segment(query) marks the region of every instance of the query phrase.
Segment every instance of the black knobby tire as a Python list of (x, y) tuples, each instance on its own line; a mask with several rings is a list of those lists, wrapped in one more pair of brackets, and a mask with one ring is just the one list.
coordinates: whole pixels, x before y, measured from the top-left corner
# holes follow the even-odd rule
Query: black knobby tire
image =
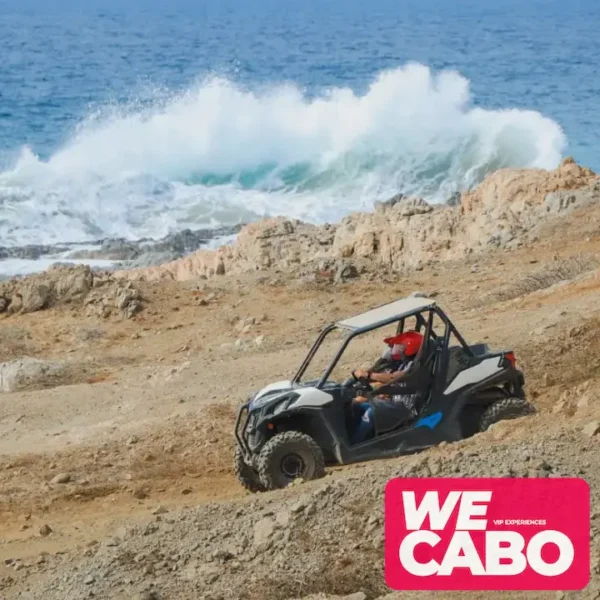
[(322, 450), (310, 436), (296, 431), (287, 431), (277, 435), (267, 442), (261, 451), (258, 460), (258, 473), (265, 488), (269, 490), (284, 488), (291, 484), (296, 479), (311, 480), (323, 477), (325, 473), (325, 463)]
[(492, 425), (500, 421), (518, 418), (533, 414), (535, 410), (533, 406), (525, 400), (520, 398), (507, 398), (496, 401), (487, 408), (481, 416), (479, 422), (479, 431), (484, 432)]
[(264, 492), (265, 489), (257, 473), (249, 466), (245, 463), (240, 449), (236, 446), (235, 453), (235, 464), (234, 466), (235, 474), (243, 487), (252, 493)]

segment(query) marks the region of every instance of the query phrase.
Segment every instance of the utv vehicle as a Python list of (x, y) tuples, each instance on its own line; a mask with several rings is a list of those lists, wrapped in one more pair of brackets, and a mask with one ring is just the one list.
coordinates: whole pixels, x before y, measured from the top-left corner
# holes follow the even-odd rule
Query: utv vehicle
[[(513, 351), (492, 352), (486, 344), (468, 345), (445, 313), (430, 299), (412, 296), (379, 307), (354, 317), (330, 325), (321, 332), (293, 379), (274, 383), (253, 394), (239, 409), (235, 427), (236, 446), (235, 461), (236, 475), (246, 489), (256, 492), (286, 487), (296, 478), (315, 479), (324, 475), (325, 465), (340, 465), (413, 453), (444, 442), (454, 442), (483, 431), (498, 421), (531, 414), (535, 411), (525, 398), (523, 373), (517, 367)], [(416, 417), (391, 431), (375, 431), (372, 438), (354, 445), (350, 442), (356, 423), (352, 408), (353, 400), (357, 395), (365, 395), (370, 386), (368, 381), (352, 378), (342, 383), (328, 380), (352, 339), (367, 333), (397, 323), (396, 334), (402, 334), (410, 322), (423, 337), (423, 343), (406, 376), (419, 374), (422, 400)], [(302, 378), (324, 340), (334, 330), (345, 333), (341, 346), (319, 380), (302, 382)]]

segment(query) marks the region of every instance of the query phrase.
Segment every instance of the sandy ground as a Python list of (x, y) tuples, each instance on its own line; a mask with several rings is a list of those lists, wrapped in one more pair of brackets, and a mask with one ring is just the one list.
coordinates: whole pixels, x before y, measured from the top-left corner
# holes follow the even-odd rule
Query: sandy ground
[[(0, 318), (0, 362), (24, 355), (76, 364), (78, 379), (59, 387), (0, 395), (0, 578), (12, 577), (3, 593), (8, 599), (27, 583), (27, 573), (15, 573), (6, 559), (34, 560), (43, 553), (65, 552), (118, 533), (121, 527), (145, 519), (159, 504), (175, 511), (209, 502), (246, 502), (247, 495), (232, 476), (232, 426), (236, 406), (253, 391), (267, 383), (292, 376), (322, 325), (417, 291), (433, 294), (469, 341), (484, 341), (497, 348), (514, 348), (526, 374), (529, 394), (541, 413), (540, 420), (521, 426), (522, 434), (543, 436), (562, 419), (571, 419), (575, 428), (600, 415), (600, 406), (590, 402), (573, 417), (552, 413), (561, 396), (600, 383), (600, 272), (572, 273), (575, 280), (530, 294), (517, 288), (530, 273), (539, 273), (572, 256), (597, 257), (600, 253), (599, 215), (587, 211), (548, 228), (540, 243), (517, 251), (499, 251), (376, 282), (359, 280), (339, 285), (304, 285), (296, 281), (280, 282), (254, 276), (181, 283), (144, 284), (145, 310), (133, 320), (85, 318), (77, 307), (61, 307), (32, 314)], [(383, 348), (379, 334), (350, 349), (337, 374), (344, 378), (352, 367), (371, 362)], [(251, 316), (257, 321), (242, 335), (235, 324)], [(61, 535), (45, 537), (38, 532), (45, 523)], [(68, 484), (50, 483), (60, 472), (71, 475)], [(336, 477), (343, 477), (366, 465), (337, 470)], [(337, 341), (326, 346), (321, 366), (333, 352)], [(513, 300), (498, 299), (517, 294)]]

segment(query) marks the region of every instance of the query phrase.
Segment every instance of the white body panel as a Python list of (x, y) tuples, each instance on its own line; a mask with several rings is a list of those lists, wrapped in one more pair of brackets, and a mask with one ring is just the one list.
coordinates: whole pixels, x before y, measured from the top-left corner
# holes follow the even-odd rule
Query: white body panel
[(287, 380), (280, 381), (270, 384), (264, 388), (256, 395), (255, 400), (257, 400), (262, 397), (266, 394), (275, 391), (279, 391), (279, 390), (283, 391), (291, 389), (294, 387), (291, 381)]
[(332, 401), (333, 397), (329, 394), (321, 390), (311, 387), (307, 388), (297, 389), (296, 392), (301, 396), (289, 408), (310, 407), (320, 407)]
[(484, 380), (502, 370), (500, 363), (500, 357), (496, 356), (485, 360), (475, 366), (460, 372), (444, 392), (445, 396), (468, 385)]

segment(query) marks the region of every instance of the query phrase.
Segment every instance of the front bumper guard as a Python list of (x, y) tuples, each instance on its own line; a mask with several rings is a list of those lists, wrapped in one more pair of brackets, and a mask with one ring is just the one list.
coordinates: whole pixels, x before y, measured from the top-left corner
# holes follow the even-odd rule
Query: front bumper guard
[(244, 433), (248, 424), (249, 414), (249, 401), (238, 408), (238, 411), (234, 432), (235, 434), (236, 440), (245, 458), (249, 459), (251, 455), (251, 451), (245, 439)]

